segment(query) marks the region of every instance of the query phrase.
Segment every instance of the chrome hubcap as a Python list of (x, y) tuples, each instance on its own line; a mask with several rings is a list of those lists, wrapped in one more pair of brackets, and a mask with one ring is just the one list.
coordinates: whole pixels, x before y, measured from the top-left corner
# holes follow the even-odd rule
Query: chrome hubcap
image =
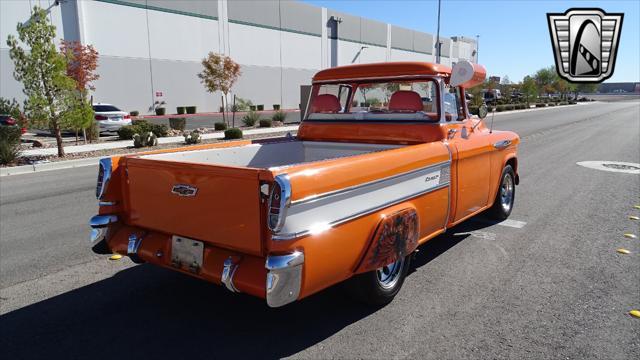
[(389, 289), (395, 286), (399, 279), (401, 274), (404, 263), (404, 257), (394, 262), (377, 269), (376, 273), (379, 285), (385, 289)]
[(510, 174), (506, 174), (503, 180), (500, 191), (500, 195), (501, 205), (505, 212), (509, 212), (512, 205), (513, 199), (514, 184), (512, 176)]

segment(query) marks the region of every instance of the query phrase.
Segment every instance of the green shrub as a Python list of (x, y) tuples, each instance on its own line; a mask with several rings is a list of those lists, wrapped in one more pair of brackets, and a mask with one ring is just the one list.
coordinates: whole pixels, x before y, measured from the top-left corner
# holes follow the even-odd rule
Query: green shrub
[(132, 139), (133, 135), (137, 133), (138, 128), (134, 125), (129, 125), (121, 127), (117, 131), (118, 135), (121, 140), (128, 140)]
[(551, 102), (546, 105), (548, 106), (555, 106), (556, 104), (552, 102)]
[(260, 119), (259, 122), (259, 127), (271, 127), (272, 125), (272, 120), (270, 119)]
[(0, 164), (5, 165), (11, 163), (19, 156), (20, 152), (20, 147), (21, 129), (17, 126), (0, 126)]
[(249, 108), (250, 111), (256, 111), (257, 107), (254, 105), (250, 105)]
[(252, 127), (256, 124), (260, 118), (260, 115), (254, 111), (250, 111), (243, 117), (242, 121), (245, 126)]
[(169, 124), (171, 129), (176, 130), (184, 131), (186, 124), (186, 118), (170, 118), (169, 120)]
[(238, 128), (232, 128), (225, 130), (224, 135), (225, 133), (225, 139), (240, 139), (244, 136), (243, 135), (242, 131)]
[(478, 115), (479, 111), (479, 107), (471, 106), (468, 109), (469, 113), (472, 115)]
[(536, 103), (535, 106), (537, 108), (545, 107), (547, 105), (544, 103)]
[(166, 113), (166, 108), (156, 108), (155, 111), (156, 115), (161, 116), (165, 115)]
[(264, 111), (264, 105), (257, 105), (257, 111)]
[(505, 111), (505, 106), (503, 105), (499, 105), (497, 106), (496, 107), (496, 112), (500, 112)]
[(194, 131), (184, 134), (185, 142), (187, 145), (200, 143), (201, 141), (201, 139), (199, 131), (195, 130)]
[(273, 122), (277, 122), (276, 121), (284, 123), (285, 120), (287, 115), (284, 111), (280, 110), (277, 110), (273, 115), (271, 119)]
[(92, 141), (99, 140), (100, 132), (99, 126), (97, 122), (93, 121), (91, 124), (85, 131), (87, 139), (88, 140)]
[(280, 104), (273, 104), (273, 110), (277, 110), (276, 111), (280, 110)]
[[(235, 106), (237, 111), (246, 111), (250, 110), (253, 105), (254, 104), (250, 101), (252, 100), (245, 99), (238, 97), (236, 97), (236, 104)], [(253, 107), (253, 110), (255, 110), (255, 107)]]
[(177, 109), (177, 114), (185, 114), (186, 110), (184, 106), (179, 107), (175, 108)]
[(139, 111), (135, 110), (130, 112), (130, 116), (139, 116)]
[(195, 106), (186, 106), (186, 113), (189, 114), (195, 114), (197, 110), (197, 107)]
[(144, 132), (141, 134), (137, 134), (137, 133), (133, 135), (134, 145), (134, 147), (138, 148), (145, 147), (157, 146), (158, 144), (157, 136), (152, 132)]
[(514, 105), (510, 105), (512, 104), (508, 105), (505, 105), (504, 107), (506, 111), (509, 111), (514, 110)]
[(569, 105), (575, 105), (578, 103), (576, 101), (572, 100), (573, 101), (569, 101), (568, 104)]
[(216, 122), (218, 123), (214, 123), (214, 129), (218, 131), (222, 130), (226, 130), (227, 128), (227, 124), (222, 122)]
[(168, 134), (168, 128), (166, 125), (162, 124), (151, 124), (150, 132), (151, 131), (157, 137), (166, 137)]
[(494, 107), (490, 105), (487, 105), (487, 110), (488, 112), (492, 112), (494, 111)]

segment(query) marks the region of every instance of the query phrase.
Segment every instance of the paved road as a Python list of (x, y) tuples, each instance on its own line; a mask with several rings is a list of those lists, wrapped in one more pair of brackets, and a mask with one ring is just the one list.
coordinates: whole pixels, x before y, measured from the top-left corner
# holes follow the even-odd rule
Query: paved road
[[(496, 116), (494, 128), (517, 130), (523, 139), (520, 156), (521, 178), (512, 219), (527, 223), (523, 228), (494, 225), (475, 219), (422, 246), (411, 273), (396, 301), (381, 309), (370, 309), (351, 302), (336, 287), (281, 309), (269, 309), (262, 301), (243, 295), (235, 295), (208, 283), (147, 265), (135, 266), (128, 260), (113, 262), (92, 254), (86, 246), (86, 220), (97, 210), (94, 198), (95, 168), (85, 168), (0, 178), (0, 274), (0, 348), (5, 358), (110, 358), (117, 357), (194, 358), (400, 358), (460, 359), (465, 358), (588, 358), (619, 359), (640, 357), (640, 320), (626, 314), (631, 308), (640, 308), (640, 241), (622, 238), (624, 232), (638, 232), (638, 223), (627, 219), (630, 214), (640, 215), (632, 206), (640, 202), (640, 176), (587, 169), (576, 165), (579, 160), (608, 160), (639, 162), (640, 103), (636, 101), (595, 104)], [(614, 250), (622, 246), (632, 251), (632, 255), (619, 255)]]

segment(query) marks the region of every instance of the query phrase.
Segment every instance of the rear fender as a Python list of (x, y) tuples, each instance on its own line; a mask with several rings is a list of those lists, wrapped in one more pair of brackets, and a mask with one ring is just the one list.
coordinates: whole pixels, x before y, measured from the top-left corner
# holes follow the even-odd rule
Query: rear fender
[(379, 222), (370, 241), (367, 249), (357, 267), (355, 273), (361, 273), (368, 272), (389, 264), (413, 252), (418, 247), (419, 229), (419, 219), (416, 209), (412, 207), (405, 207), (405, 208), (383, 216)]

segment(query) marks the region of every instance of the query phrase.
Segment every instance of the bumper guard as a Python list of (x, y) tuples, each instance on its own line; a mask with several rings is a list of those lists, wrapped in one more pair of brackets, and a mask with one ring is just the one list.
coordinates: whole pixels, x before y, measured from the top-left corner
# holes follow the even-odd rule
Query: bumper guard
[(301, 288), (303, 264), (304, 264), (304, 252), (296, 251), (290, 254), (267, 257), (265, 266), (268, 271), (266, 279), (266, 296), (267, 304), (271, 307), (279, 307), (295, 301), (299, 296)]

